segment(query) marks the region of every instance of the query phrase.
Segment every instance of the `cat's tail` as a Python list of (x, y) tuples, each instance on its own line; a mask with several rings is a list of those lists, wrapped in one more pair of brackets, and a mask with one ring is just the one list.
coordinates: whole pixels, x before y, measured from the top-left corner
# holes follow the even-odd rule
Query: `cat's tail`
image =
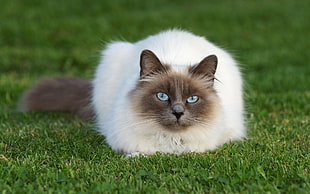
[(45, 79), (40, 81), (27, 91), (25, 93), (20, 100), (19, 109), (24, 112), (43, 111), (52, 111), (67, 112), (76, 115), (84, 120), (94, 120), (94, 111), (91, 104), (91, 99), (92, 85), (91, 80), (82, 79), (78, 78), (65, 78), (61, 77), (59, 78), (55, 78)]

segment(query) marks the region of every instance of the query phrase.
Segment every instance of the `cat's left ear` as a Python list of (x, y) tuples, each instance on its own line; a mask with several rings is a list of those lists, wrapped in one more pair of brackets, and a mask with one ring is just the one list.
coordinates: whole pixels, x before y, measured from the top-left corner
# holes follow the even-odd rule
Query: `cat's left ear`
[(153, 73), (158, 72), (165, 72), (166, 70), (164, 66), (162, 65), (160, 61), (157, 57), (152, 51), (148, 50), (143, 50), (140, 57), (140, 78), (142, 78)]
[(188, 71), (194, 75), (198, 75), (205, 76), (213, 79), (214, 81), (214, 75), (216, 71), (218, 60), (216, 56), (217, 55), (212, 55), (205, 57), (200, 63), (194, 66), (192, 66)]

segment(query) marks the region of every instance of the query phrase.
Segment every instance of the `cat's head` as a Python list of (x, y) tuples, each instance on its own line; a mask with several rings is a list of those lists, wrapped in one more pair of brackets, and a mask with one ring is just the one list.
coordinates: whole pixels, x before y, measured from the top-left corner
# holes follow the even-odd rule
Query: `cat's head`
[(205, 58), (198, 64), (189, 67), (181, 72), (174, 71), (170, 65), (162, 64), (155, 54), (151, 51), (145, 50), (141, 53), (140, 64), (140, 79), (135, 89), (131, 92), (130, 97), (135, 113), (136, 114), (147, 122), (160, 125), (166, 130), (175, 131), (185, 130), (190, 127), (195, 125), (199, 125), (204, 127), (208, 127), (216, 115), (218, 103), (218, 98), (213, 86), (215, 73), (217, 65), (217, 58), (215, 55), (211, 55)]

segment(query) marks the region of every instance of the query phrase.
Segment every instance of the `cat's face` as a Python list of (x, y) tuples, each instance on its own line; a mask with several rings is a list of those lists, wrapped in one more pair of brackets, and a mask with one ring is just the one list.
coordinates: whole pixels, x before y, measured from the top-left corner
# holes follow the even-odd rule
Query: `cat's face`
[[(152, 53), (142, 53), (141, 58), (141, 66), (140, 79), (135, 90), (133, 90), (130, 96), (134, 108), (137, 115), (146, 121), (161, 125), (165, 130), (175, 131), (184, 130), (194, 125), (199, 125), (207, 127), (209, 123), (215, 115), (218, 99), (213, 87), (214, 75), (216, 66), (205, 68), (207, 67), (200, 67), (201, 63), (187, 69), (182, 72), (173, 72), (169, 66), (161, 64), (155, 55)], [(208, 64), (202, 64), (206, 66), (212, 66), (212, 62), (207, 62)], [(211, 70), (212, 76), (209, 75)], [(143, 51), (147, 52), (151, 51)]]

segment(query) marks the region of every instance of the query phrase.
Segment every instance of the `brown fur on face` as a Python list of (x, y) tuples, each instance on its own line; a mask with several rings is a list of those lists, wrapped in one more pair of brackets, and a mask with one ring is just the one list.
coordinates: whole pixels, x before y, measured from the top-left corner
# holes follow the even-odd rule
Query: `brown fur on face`
[[(154, 121), (162, 126), (167, 130), (174, 131), (184, 130), (191, 126), (203, 123), (206, 125), (211, 121), (214, 116), (217, 109), (218, 98), (212, 86), (212, 80), (190, 73), (190, 69), (185, 73), (169, 72), (165, 73), (155, 74), (147, 78), (140, 80), (135, 90), (131, 93), (130, 97), (137, 114), (144, 118)], [(179, 119), (173, 113), (173, 106), (176, 104), (180, 105), (184, 108), (184, 112)], [(156, 95), (159, 92), (165, 92), (169, 97), (169, 101), (160, 101)], [(198, 101), (194, 103), (187, 103), (187, 98), (194, 95), (199, 97)]]
[[(140, 79), (135, 89), (130, 94), (131, 103), (137, 115), (151, 122), (155, 122), (170, 131), (175, 131), (184, 130), (195, 125), (200, 125), (207, 128), (213, 120), (218, 110), (218, 102), (219, 100), (213, 87), (214, 80), (214, 76), (217, 66), (217, 57), (214, 55), (207, 56), (198, 64), (189, 67), (182, 72), (176, 72), (172, 70), (171, 66), (162, 64), (155, 54), (149, 50), (145, 50), (141, 52), (140, 63)], [(170, 99), (162, 101), (157, 96), (158, 93), (166, 93)], [(198, 96), (198, 101), (191, 103), (186, 100), (192, 96)]]

